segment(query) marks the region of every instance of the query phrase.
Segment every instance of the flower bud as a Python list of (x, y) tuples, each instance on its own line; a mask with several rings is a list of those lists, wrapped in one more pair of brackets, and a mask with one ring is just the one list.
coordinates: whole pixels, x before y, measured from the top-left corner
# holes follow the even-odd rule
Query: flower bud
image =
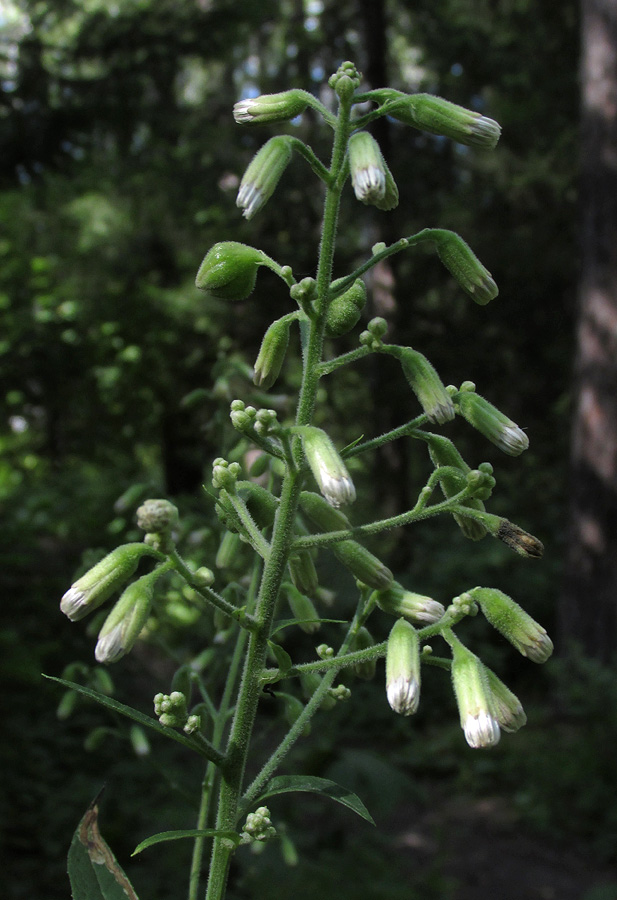
[(279, 375), (284, 361), (289, 341), (290, 322), (289, 317), (285, 316), (276, 320), (270, 325), (265, 334), (255, 363), (253, 379), (254, 384), (266, 390), (273, 386)]
[[(368, 649), (376, 643), (366, 627), (362, 626), (358, 631), (354, 638), (350, 649), (353, 651), (359, 651)], [(370, 680), (374, 677), (376, 669), (376, 659), (369, 659), (357, 663), (352, 667), (356, 676), (364, 680)]]
[(322, 494), (333, 507), (337, 507), (353, 502), (356, 496), (355, 487), (342, 460), (328, 435), (321, 429), (311, 426), (302, 427), (301, 435), (305, 456)]
[(431, 598), (407, 590), (395, 581), (387, 590), (380, 590), (376, 592), (376, 600), (378, 605), (383, 611), (392, 615), (402, 616), (420, 625), (428, 625), (433, 624), (441, 619), (445, 612), (444, 606)]
[(460, 143), (486, 150), (494, 149), (500, 137), (501, 129), (497, 122), (476, 112), (457, 105), (437, 96), (427, 94), (401, 95), (401, 102), (388, 108), (388, 114), (399, 121), (427, 132), (447, 137)]
[(494, 533), (496, 537), (521, 556), (528, 558), (542, 558), (544, 550), (542, 542), (534, 536), (503, 517), (500, 521), (499, 526)]
[(309, 551), (305, 549), (296, 552), (289, 559), (288, 564), (292, 580), (296, 588), (303, 593), (314, 596), (317, 592), (319, 588), (318, 578), (314, 562)]
[(239, 495), (245, 502), (251, 516), (259, 528), (264, 528), (269, 527), (273, 524), (278, 506), (278, 498), (274, 497), (267, 489), (253, 482), (242, 481), (237, 483), (237, 490)]
[(130, 543), (118, 547), (75, 582), (62, 598), (60, 606), (61, 610), (72, 621), (77, 621), (101, 605), (127, 581), (136, 571), (139, 561), (145, 555), (153, 555), (152, 549), (142, 543)]
[(392, 582), (393, 576), (391, 571), (375, 556), (363, 546), (352, 540), (346, 540), (332, 544), (330, 548), (336, 557), (347, 567), (357, 580), (370, 587), (380, 590), (386, 589)]
[(514, 693), (489, 669), (485, 666), (485, 671), (489, 693), (489, 704), (492, 716), (496, 719), (501, 729), (509, 733), (514, 733), (526, 724), (527, 718), (521, 703)]
[(368, 132), (362, 131), (351, 136), (348, 145), (350, 171), (353, 189), (357, 199), (366, 204), (382, 201), (385, 195), (386, 183), (385, 164), (378, 143)]
[(470, 651), (456, 639), (452, 646), (452, 679), (462, 727), (468, 744), (473, 748), (485, 748), (494, 746), (499, 742), (500, 734), (499, 724), (491, 712), (486, 671), (481, 661)]
[(333, 337), (340, 336), (348, 332), (357, 324), (366, 301), (366, 288), (362, 279), (357, 279), (349, 289), (331, 301), (328, 307), (326, 315), (326, 334)]
[(529, 439), (516, 423), (511, 420), (482, 396), (471, 390), (461, 390), (455, 396), (456, 408), (465, 419), (501, 450), (509, 456), (518, 456), (529, 447)]
[(151, 499), (145, 501), (137, 510), (136, 514), (138, 527), (148, 533), (157, 533), (168, 532), (178, 524), (178, 508), (168, 501), (163, 499)]
[(518, 604), (507, 595), (498, 589), (476, 587), (469, 592), (480, 607), (487, 620), (524, 656), (537, 663), (545, 663), (553, 651), (553, 645), (545, 629), (538, 623)]
[(95, 650), (95, 657), (98, 662), (108, 664), (115, 662), (128, 653), (134, 646), (150, 614), (155, 584), (161, 573), (157, 569), (134, 582), (127, 587), (111, 611), (100, 630)]
[(420, 662), (419, 641), (416, 629), (402, 618), (394, 624), (388, 637), (386, 659), (386, 691), (389, 704), (395, 712), (407, 716), (416, 712), (419, 704), (420, 688)]
[(282, 589), (287, 599), (294, 618), (301, 620), (298, 624), (301, 629), (308, 634), (315, 633), (320, 627), (320, 617), (314, 605), (310, 599), (299, 591), (293, 584), (286, 583), (282, 585)]
[(233, 301), (246, 299), (255, 287), (258, 266), (263, 262), (263, 254), (254, 248), (238, 242), (226, 241), (215, 244), (207, 253), (197, 273), (196, 282), (197, 287), (220, 299)]
[(362, 76), (358, 71), (355, 65), (349, 61), (345, 61), (339, 67), (336, 73), (331, 76), (328, 81), (329, 86), (334, 90), (341, 99), (349, 100), (361, 82)]
[(226, 531), (221, 541), (215, 560), (216, 567), (220, 569), (233, 566), (237, 559), (240, 546), (240, 538), (238, 534), (230, 531)]
[(482, 264), (465, 241), (458, 235), (451, 231), (439, 230), (434, 238), (439, 258), (464, 291), (479, 305), (485, 305), (498, 295), (498, 288), (490, 273)]
[(233, 111), (234, 119), (239, 124), (263, 124), (290, 120), (301, 114), (308, 107), (306, 96), (302, 90), (294, 89), (278, 93), (262, 95), (254, 98), (248, 98), (235, 103)]
[(300, 506), (302, 510), (318, 527), (324, 531), (338, 531), (347, 530), (351, 528), (350, 522), (346, 515), (338, 509), (334, 509), (323, 497), (313, 492), (303, 491), (300, 496)]
[[(440, 435), (426, 434), (431, 460), (436, 467), (452, 467), (460, 469), (461, 473), (465, 475), (471, 471), (452, 441)], [(454, 514), (454, 518), (466, 538), (476, 541), (484, 537), (487, 532), (481, 522)], [(460, 481), (454, 476), (446, 476), (440, 479), (440, 487), (445, 497), (449, 498), (459, 493), (462, 488)], [(481, 500), (474, 497), (463, 500), (462, 505), (484, 511), (485, 507)]]
[(435, 369), (425, 356), (409, 347), (402, 347), (391, 345), (386, 349), (388, 353), (396, 357), (400, 362), (406, 378), (430, 422), (442, 424), (453, 419), (455, 414), (454, 405)]
[(277, 136), (269, 140), (257, 153), (249, 164), (241, 181), (236, 202), (237, 207), (243, 210), (243, 215), (246, 219), (250, 219), (263, 208), (272, 195), (292, 157), (292, 152), (289, 140), (283, 136)]

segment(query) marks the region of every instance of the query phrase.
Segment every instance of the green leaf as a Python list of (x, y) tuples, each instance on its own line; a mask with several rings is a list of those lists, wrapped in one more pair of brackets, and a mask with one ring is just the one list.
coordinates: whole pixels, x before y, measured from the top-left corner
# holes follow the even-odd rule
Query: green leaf
[(160, 724), (158, 720), (148, 716), (124, 704), (81, 685), (51, 676), (43, 675), (46, 679), (54, 681), (77, 692), (111, 710), (127, 717), (144, 726), (148, 727), (162, 735), (173, 740), (210, 759), (211, 757), (206, 751), (195, 742), (180, 732), (175, 731)]
[(268, 797), (278, 794), (290, 792), (309, 792), (319, 794), (330, 798), (352, 810), (365, 820), (374, 825), (374, 820), (358, 796), (354, 793), (331, 780), (313, 776), (292, 775), (275, 777), (267, 784), (264, 792), (255, 803), (259, 804)]
[(288, 672), (292, 666), (292, 660), (288, 653), (279, 645), (271, 641), (268, 641), (268, 645), (275, 658), (281, 673), (284, 674)]
[[(302, 619), (293, 618), (291, 619), (279, 620), (275, 625), (270, 636), (273, 636), (280, 631), (286, 628), (296, 625), (304, 624), (309, 621), (314, 624), (316, 620), (312, 619), (308, 620), (304, 618)], [(347, 620), (341, 620), (325, 618), (320, 617), (318, 621), (321, 624), (325, 623), (340, 624), (347, 624)]]
[(90, 806), (75, 831), (68, 855), (68, 872), (71, 885), (73, 900), (138, 900), (137, 894), (98, 829), (98, 796)]
[(151, 846), (162, 842), (176, 840), (184, 838), (211, 837), (221, 837), (231, 841), (238, 845), (240, 842), (240, 837), (237, 832), (213, 829), (190, 829), (186, 830), (169, 831), (158, 833), (147, 838), (136, 847), (132, 854), (134, 856)]

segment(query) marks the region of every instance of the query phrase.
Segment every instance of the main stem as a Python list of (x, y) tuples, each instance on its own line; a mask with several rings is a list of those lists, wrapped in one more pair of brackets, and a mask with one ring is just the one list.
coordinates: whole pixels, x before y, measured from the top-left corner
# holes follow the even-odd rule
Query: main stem
[[(261, 690), (260, 675), (264, 669), (275, 608), (294, 537), (294, 524), (302, 482), (298, 469), (302, 459), (301, 442), (296, 438), (294, 450), (295, 467), (288, 469), (283, 481), (279, 505), (274, 524), (269, 554), (265, 564), (255, 612), (258, 628), (250, 635), (245, 663), (227, 748), (227, 760), (222, 775), (216, 827), (221, 830), (234, 830), (237, 824), (238, 808), (254, 722)], [(342, 186), (340, 176), (344, 165), (352, 103), (341, 101), (335, 134), (330, 170), (331, 180), (326, 192), (317, 277), (316, 316), (311, 321), (303, 358), (303, 376), (296, 417), (296, 425), (311, 424), (320, 376), (319, 367), (322, 358), (327, 296), (331, 279), (340, 197)], [(215, 838), (205, 900), (220, 900), (224, 897), (230, 861), (234, 848), (226, 839)]]

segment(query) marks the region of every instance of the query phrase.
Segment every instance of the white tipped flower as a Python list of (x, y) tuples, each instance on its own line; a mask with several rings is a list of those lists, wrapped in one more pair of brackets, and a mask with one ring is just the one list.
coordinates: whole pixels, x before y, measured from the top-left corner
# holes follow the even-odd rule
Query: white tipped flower
[(328, 435), (321, 429), (307, 425), (302, 430), (301, 434), (305, 455), (309, 465), (322, 494), (331, 506), (336, 508), (354, 501), (356, 497), (354, 484), (342, 460)]
[(401, 618), (394, 625), (388, 638), (386, 661), (386, 690), (388, 702), (393, 710), (398, 713), (406, 716), (414, 714), (417, 710), (419, 704), (420, 690), (420, 666), (419, 639), (413, 626)]
[(118, 547), (75, 582), (63, 596), (60, 605), (61, 610), (72, 621), (77, 621), (101, 605), (133, 575), (142, 556), (153, 554), (153, 550), (143, 543), (130, 543)]
[(235, 104), (233, 110), (234, 119), (239, 124), (262, 124), (290, 120), (303, 112), (307, 106), (307, 96), (301, 90), (291, 90), (278, 93), (262, 95), (257, 97), (244, 99)]
[(349, 161), (352, 186), (357, 199), (366, 204), (372, 204), (383, 210), (390, 210), (398, 204), (398, 189), (381, 153), (378, 143), (369, 133), (362, 131), (351, 136), (349, 140)]
[(455, 397), (456, 406), (461, 415), (475, 428), (479, 431), (503, 452), (510, 456), (518, 456), (529, 447), (529, 438), (521, 428), (483, 397), (475, 392), (471, 383), (465, 383)]
[(501, 128), (497, 122), (475, 111), (467, 109), (437, 96), (426, 94), (407, 95), (400, 92), (388, 91), (385, 99), (395, 100), (400, 97), (400, 101), (388, 109), (389, 114), (400, 121), (424, 131), (444, 136), (463, 144), (488, 150), (495, 148), (501, 133)]
[(523, 608), (507, 595), (498, 589), (476, 587), (469, 593), (479, 605), (485, 617), (522, 655), (539, 664), (546, 662), (553, 652), (553, 644), (545, 629), (528, 614)]
[(128, 586), (110, 612), (99, 633), (94, 655), (98, 662), (108, 664), (115, 662), (128, 653), (136, 643), (150, 614), (155, 584), (161, 573), (160, 570), (154, 570)]
[(415, 593), (406, 589), (395, 581), (388, 589), (378, 591), (376, 597), (378, 606), (384, 611), (393, 615), (402, 616), (420, 625), (426, 625), (433, 624), (441, 619), (445, 613), (445, 609), (443, 605), (429, 597)]
[(282, 175), (291, 159), (292, 154), (290, 139), (284, 136), (273, 137), (263, 145), (249, 164), (241, 181), (237, 197), (236, 204), (242, 211), (245, 218), (250, 219), (263, 208), (272, 195)]
[(499, 724), (492, 712), (489, 698), (490, 692), (485, 668), (479, 659), (454, 637), (451, 644), (453, 657), (452, 662), (452, 679), (462, 727), (468, 744), (473, 748), (486, 748), (494, 746), (499, 742), (500, 736)]

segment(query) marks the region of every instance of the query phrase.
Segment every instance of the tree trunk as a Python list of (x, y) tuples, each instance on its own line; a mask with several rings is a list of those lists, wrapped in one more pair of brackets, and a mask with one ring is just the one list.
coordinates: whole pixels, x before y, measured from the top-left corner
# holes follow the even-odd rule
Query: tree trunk
[(574, 396), (570, 499), (571, 518), (564, 591), (560, 611), (561, 650), (567, 653), (576, 642), (588, 655), (606, 662), (615, 656), (617, 632), (617, 8), (612, 0), (582, 0), (582, 166), (581, 171), (582, 255)]

